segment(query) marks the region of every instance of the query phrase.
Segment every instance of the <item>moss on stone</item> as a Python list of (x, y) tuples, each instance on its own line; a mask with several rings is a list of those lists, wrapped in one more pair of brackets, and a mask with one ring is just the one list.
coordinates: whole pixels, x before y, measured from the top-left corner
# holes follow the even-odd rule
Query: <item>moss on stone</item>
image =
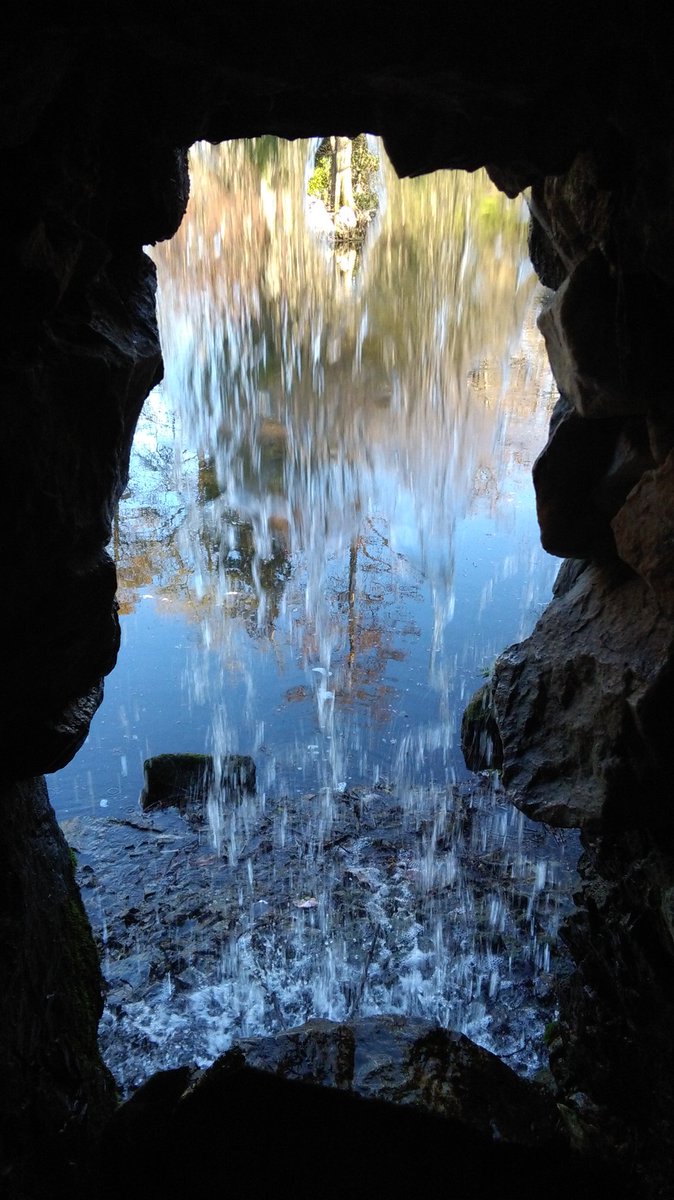
[(461, 741), (464, 758), (468, 768), (475, 771), (484, 770), (500, 770), (503, 762), (503, 749), (494, 711), (491, 678), (473, 695), (464, 712), (461, 727)]

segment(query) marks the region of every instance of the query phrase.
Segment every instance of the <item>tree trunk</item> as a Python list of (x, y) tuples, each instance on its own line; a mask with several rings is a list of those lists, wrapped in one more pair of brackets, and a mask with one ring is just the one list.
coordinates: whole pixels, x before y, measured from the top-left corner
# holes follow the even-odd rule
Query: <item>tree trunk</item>
[(352, 177), (352, 139), (340, 136), (330, 138), (332, 151), (331, 194), (331, 210), (336, 213), (344, 205), (354, 210), (353, 184)]

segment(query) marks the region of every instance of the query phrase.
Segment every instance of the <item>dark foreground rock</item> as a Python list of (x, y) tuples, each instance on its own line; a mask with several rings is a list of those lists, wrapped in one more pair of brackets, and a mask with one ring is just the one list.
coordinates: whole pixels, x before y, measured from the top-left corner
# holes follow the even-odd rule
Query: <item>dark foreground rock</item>
[(317, 1019), (271, 1038), (239, 1040), (234, 1046), (244, 1055), (246, 1065), (287, 1078), (351, 1090), (362, 1097), (417, 1107), (461, 1122), (469, 1131), (510, 1145), (533, 1146), (555, 1140), (556, 1112), (549, 1093), (516, 1074), (497, 1057), (461, 1034), (420, 1018), (383, 1015), (363, 1018), (346, 1024)]
[[(101, 1153), (105, 1197), (183, 1197), (198, 1177), (203, 1194), (250, 1198), (283, 1194), (297, 1198), (334, 1197), (390, 1198), (418, 1196), (460, 1200), (518, 1197), (533, 1189), (549, 1198), (586, 1195), (598, 1184), (587, 1164), (573, 1157), (558, 1134), (556, 1106), (539, 1088), (516, 1077), (504, 1064), (465, 1038), (423, 1022), (381, 1017), (348, 1024), (314, 1022), (276, 1038), (241, 1042), (200, 1075), (185, 1069), (155, 1075), (117, 1114), (106, 1132)], [(603, 1172), (604, 1184), (616, 1187), (609, 1170)]]
[(560, 1113), (576, 1146), (608, 1152), (629, 1171), (636, 1164), (643, 1197), (671, 1197), (674, 1178), (674, 1031), (674, 836), (671, 831), (630, 830), (617, 835), (583, 838), (586, 849), (580, 861), (581, 887), (576, 896), (577, 907), (560, 932), (578, 966), (560, 985), (560, 1017), (550, 1039), (550, 1062), (560, 1088)]
[(102, 1007), (100, 969), (94, 941), (75, 881), (71, 856), (50, 804), (43, 778), (0, 789), (0, 818), (2, 825), (0, 856), (0, 1195), (21, 1198), (79, 1194), (75, 1161), (87, 1157), (89, 1145), (113, 1109), (115, 1098), (114, 1082), (100, 1059), (97, 1044), (97, 1026)]

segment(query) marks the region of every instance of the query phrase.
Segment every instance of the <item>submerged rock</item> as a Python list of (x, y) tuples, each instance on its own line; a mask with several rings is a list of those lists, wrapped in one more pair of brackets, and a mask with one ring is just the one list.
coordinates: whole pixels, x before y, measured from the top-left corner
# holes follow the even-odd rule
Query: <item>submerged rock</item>
[[(200, 808), (205, 805), (216, 775), (216, 761), (213, 756), (201, 754), (163, 754), (147, 759), (144, 764), (144, 786), (141, 796), (141, 806), (145, 811), (174, 806), (184, 809), (188, 807)], [(242, 755), (227, 755), (218, 760), (220, 767), (220, 790), (231, 799), (255, 791), (256, 777), (255, 763), (251, 757)]]

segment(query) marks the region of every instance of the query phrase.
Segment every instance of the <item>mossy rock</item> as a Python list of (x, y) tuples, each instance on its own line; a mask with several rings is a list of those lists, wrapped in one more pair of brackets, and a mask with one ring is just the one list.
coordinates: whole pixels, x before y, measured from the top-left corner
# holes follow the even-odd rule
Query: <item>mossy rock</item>
[(463, 714), (461, 728), (461, 746), (466, 766), (472, 771), (489, 770), (500, 770), (503, 762), (503, 749), (500, 734), (494, 713), (491, 681), (487, 681), (472, 697)]
[[(144, 761), (144, 786), (141, 796), (141, 806), (146, 811), (175, 806), (181, 809), (203, 807), (214, 782), (216, 769), (214, 756), (201, 754), (161, 754)], [(256, 785), (256, 772), (254, 760), (250, 756), (240, 755), (226, 755), (220, 761), (220, 788), (228, 798), (240, 798), (245, 794), (254, 792)]]

